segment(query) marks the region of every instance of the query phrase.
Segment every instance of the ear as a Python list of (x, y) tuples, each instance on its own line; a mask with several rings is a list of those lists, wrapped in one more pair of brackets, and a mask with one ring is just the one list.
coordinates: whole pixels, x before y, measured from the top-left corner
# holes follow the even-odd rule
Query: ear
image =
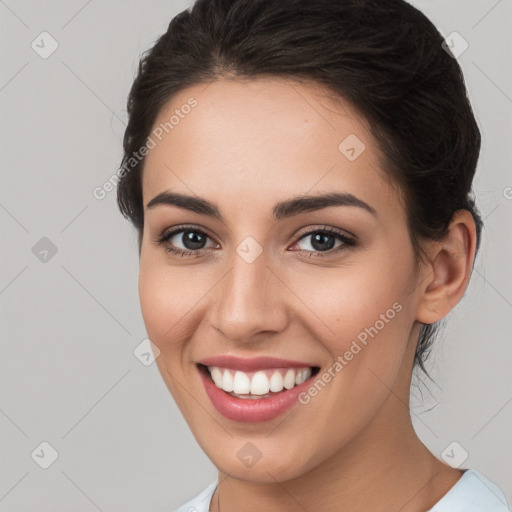
[(470, 212), (466, 210), (458, 210), (453, 216), (446, 235), (441, 241), (431, 243), (430, 262), (426, 267), (420, 286), (422, 291), (417, 308), (417, 320), (422, 323), (429, 324), (434, 323), (446, 316), (458, 303), (464, 294), (470, 279), (476, 251), (476, 228), (474, 220)]

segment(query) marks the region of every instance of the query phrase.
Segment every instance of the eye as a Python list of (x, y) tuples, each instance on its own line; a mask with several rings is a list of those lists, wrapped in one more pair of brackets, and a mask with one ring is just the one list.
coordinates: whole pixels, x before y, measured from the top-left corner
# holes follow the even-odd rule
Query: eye
[[(309, 257), (323, 257), (326, 252), (325, 256), (329, 256), (356, 245), (356, 241), (336, 229), (326, 226), (320, 229), (311, 230), (302, 235), (297, 241), (295, 245), (296, 245), (303, 241), (307, 241), (307, 243), (303, 243), (303, 247), (300, 251), (311, 253)], [(337, 240), (339, 242), (338, 246), (335, 246)]]
[[(205, 254), (207, 249), (213, 246), (207, 247), (207, 242), (212, 239), (206, 232), (193, 226), (180, 226), (172, 230), (165, 232), (155, 239), (155, 242), (163, 246), (166, 252), (175, 254), (182, 257), (189, 256), (199, 257)], [(303, 247), (297, 252), (302, 252), (309, 253), (309, 257), (320, 257), (329, 256), (356, 245), (356, 241), (347, 236), (343, 233), (326, 225), (325, 227), (311, 230), (301, 235), (294, 245), (299, 245), (302, 241)], [(214, 243), (214, 248), (219, 246)], [(336, 241), (340, 242), (336, 247)], [(309, 239), (308, 243), (303, 243)], [(180, 243), (183, 247), (179, 247)]]
[[(203, 231), (194, 227), (188, 226), (181, 226), (171, 231), (165, 232), (156, 239), (155, 242), (161, 245), (163, 245), (166, 252), (175, 254), (181, 256), (201, 256), (206, 252), (204, 251), (207, 240), (211, 238)], [(184, 248), (179, 247), (180, 243)]]

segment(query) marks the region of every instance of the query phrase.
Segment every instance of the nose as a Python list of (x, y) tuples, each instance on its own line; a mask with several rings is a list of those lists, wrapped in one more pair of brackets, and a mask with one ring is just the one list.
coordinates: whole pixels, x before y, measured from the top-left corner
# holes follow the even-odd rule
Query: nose
[(277, 272), (270, 267), (267, 259), (263, 253), (250, 263), (236, 253), (232, 259), (232, 266), (216, 288), (215, 303), (211, 317), (211, 323), (215, 329), (221, 331), (227, 339), (237, 343), (253, 343), (260, 339), (259, 334), (268, 336), (284, 330), (287, 324), (286, 289)]

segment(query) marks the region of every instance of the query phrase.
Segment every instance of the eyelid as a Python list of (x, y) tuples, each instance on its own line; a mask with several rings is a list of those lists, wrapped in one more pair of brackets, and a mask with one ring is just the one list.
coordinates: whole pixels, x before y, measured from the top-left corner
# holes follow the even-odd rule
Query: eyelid
[[(311, 236), (318, 233), (327, 233), (336, 238), (342, 242), (341, 246), (327, 251), (319, 251), (297, 250), (291, 252), (307, 253), (316, 257), (326, 257), (334, 255), (356, 245), (356, 236), (344, 230), (327, 225), (317, 225), (317, 227), (308, 226), (302, 229), (294, 238), (293, 246), (308, 236)], [(205, 236), (213, 241), (218, 245), (214, 237), (209, 234), (208, 230), (198, 225), (183, 224), (185, 225), (178, 225), (163, 231), (154, 241), (159, 244), (165, 246), (169, 239), (178, 234), (185, 231), (192, 231)], [(188, 249), (172, 248), (168, 246), (164, 247), (167, 252), (171, 252), (183, 256), (202, 256), (204, 252), (212, 248), (205, 248), (194, 250)]]
[[(358, 237), (352, 233), (346, 230), (333, 227), (329, 225), (318, 225), (315, 227), (307, 226), (301, 229), (295, 236), (295, 241), (294, 243), (304, 236), (313, 234), (319, 231), (339, 234), (347, 237), (352, 238), (356, 241)], [(206, 235), (212, 239), (216, 238), (210, 234), (208, 229), (198, 224), (183, 224), (174, 226), (171, 228), (167, 228), (156, 238), (159, 239), (173, 235), (180, 231), (190, 229)]]
[(216, 238), (210, 234), (209, 230), (199, 225), (195, 224), (182, 224), (171, 227), (173, 228), (167, 228), (162, 231), (161, 234), (156, 237), (155, 242), (163, 239), (167, 239), (172, 236), (182, 231), (188, 231), (186, 230), (197, 232), (207, 236), (208, 237), (213, 240)]
[(314, 227), (308, 226), (302, 229), (297, 235), (297, 241), (303, 236), (313, 234), (317, 232), (324, 232), (333, 233), (349, 238), (353, 239), (354, 243), (357, 239), (357, 236), (346, 230), (334, 227), (330, 225), (312, 225), (319, 227)]

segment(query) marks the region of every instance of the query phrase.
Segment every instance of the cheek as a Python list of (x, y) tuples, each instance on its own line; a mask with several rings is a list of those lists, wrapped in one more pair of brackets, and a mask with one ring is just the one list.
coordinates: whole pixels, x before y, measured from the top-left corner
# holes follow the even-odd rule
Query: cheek
[(183, 392), (183, 387), (187, 377), (184, 372), (183, 361), (188, 340), (194, 335), (190, 323), (190, 312), (197, 300), (197, 293), (191, 296), (191, 288), (184, 285), (180, 279), (176, 279), (176, 272), (162, 265), (141, 258), (138, 287), (141, 309), (148, 337), (159, 349), (160, 353), (156, 360), (156, 364), (163, 380), (185, 418), (191, 416), (189, 409), (192, 405), (187, 394)]
[[(411, 311), (405, 301), (407, 288), (405, 278), (397, 279), (390, 273), (359, 273), (353, 269), (337, 279), (326, 280), (326, 286), (319, 290), (319, 280), (303, 279), (303, 285), (318, 290), (313, 294), (309, 293), (310, 301), (308, 305), (319, 316), (310, 315), (309, 329), (331, 356), (331, 362), (317, 378), (324, 381), (323, 385), (316, 381), (309, 389), (304, 402), (309, 410), (308, 415), (312, 424), (310, 446), (323, 448), (311, 454), (311, 461), (318, 462), (327, 457), (335, 444), (340, 448), (368, 423), (386, 401), (390, 389), (400, 373), (411, 326)], [(332, 439), (330, 443), (325, 443), (324, 439)]]
[(157, 279), (157, 275), (149, 266), (141, 263), (138, 288), (141, 310), (149, 338), (160, 347), (166, 331), (173, 325), (174, 314), (168, 306), (168, 302), (173, 292), (167, 289), (163, 280)]
[(406, 286), (404, 278), (390, 272), (382, 272), (382, 267), (374, 272), (368, 265), (348, 268), (323, 269), (303, 275), (292, 284), (297, 296), (310, 312), (303, 318), (310, 318), (308, 328), (313, 331), (315, 338), (322, 340), (331, 353), (340, 354), (349, 349), (352, 340), (358, 339), (364, 342), (371, 334), (385, 336), (386, 332), (403, 328), (402, 322), (397, 321), (404, 311), (403, 299)]
[[(303, 320), (308, 318), (306, 327), (330, 355), (331, 362), (319, 378), (324, 377), (327, 384), (316, 386), (323, 398), (316, 400), (317, 390), (311, 390), (312, 417), (317, 419), (318, 443), (325, 436), (333, 436), (331, 424), (346, 426), (345, 434), (349, 435), (363, 426), (380, 407), (389, 393), (388, 388), (398, 377), (408, 343), (413, 320), (409, 294), (410, 267), (409, 262), (382, 256), (374, 263), (369, 261), (350, 267), (331, 269), (320, 269), (316, 275), (309, 273), (296, 282), (297, 294), (314, 314), (303, 315)], [(322, 403), (336, 404), (333, 409), (321, 408)], [(348, 418), (345, 411), (352, 411)]]
[(180, 270), (170, 269), (147, 260), (141, 260), (138, 285), (141, 310), (149, 338), (163, 351), (171, 351), (178, 346), (176, 340), (184, 341), (187, 337), (186, 326), (187, 315), (191, 312), (198, 299), (198, 292), (190, 282), (179, 277)]

